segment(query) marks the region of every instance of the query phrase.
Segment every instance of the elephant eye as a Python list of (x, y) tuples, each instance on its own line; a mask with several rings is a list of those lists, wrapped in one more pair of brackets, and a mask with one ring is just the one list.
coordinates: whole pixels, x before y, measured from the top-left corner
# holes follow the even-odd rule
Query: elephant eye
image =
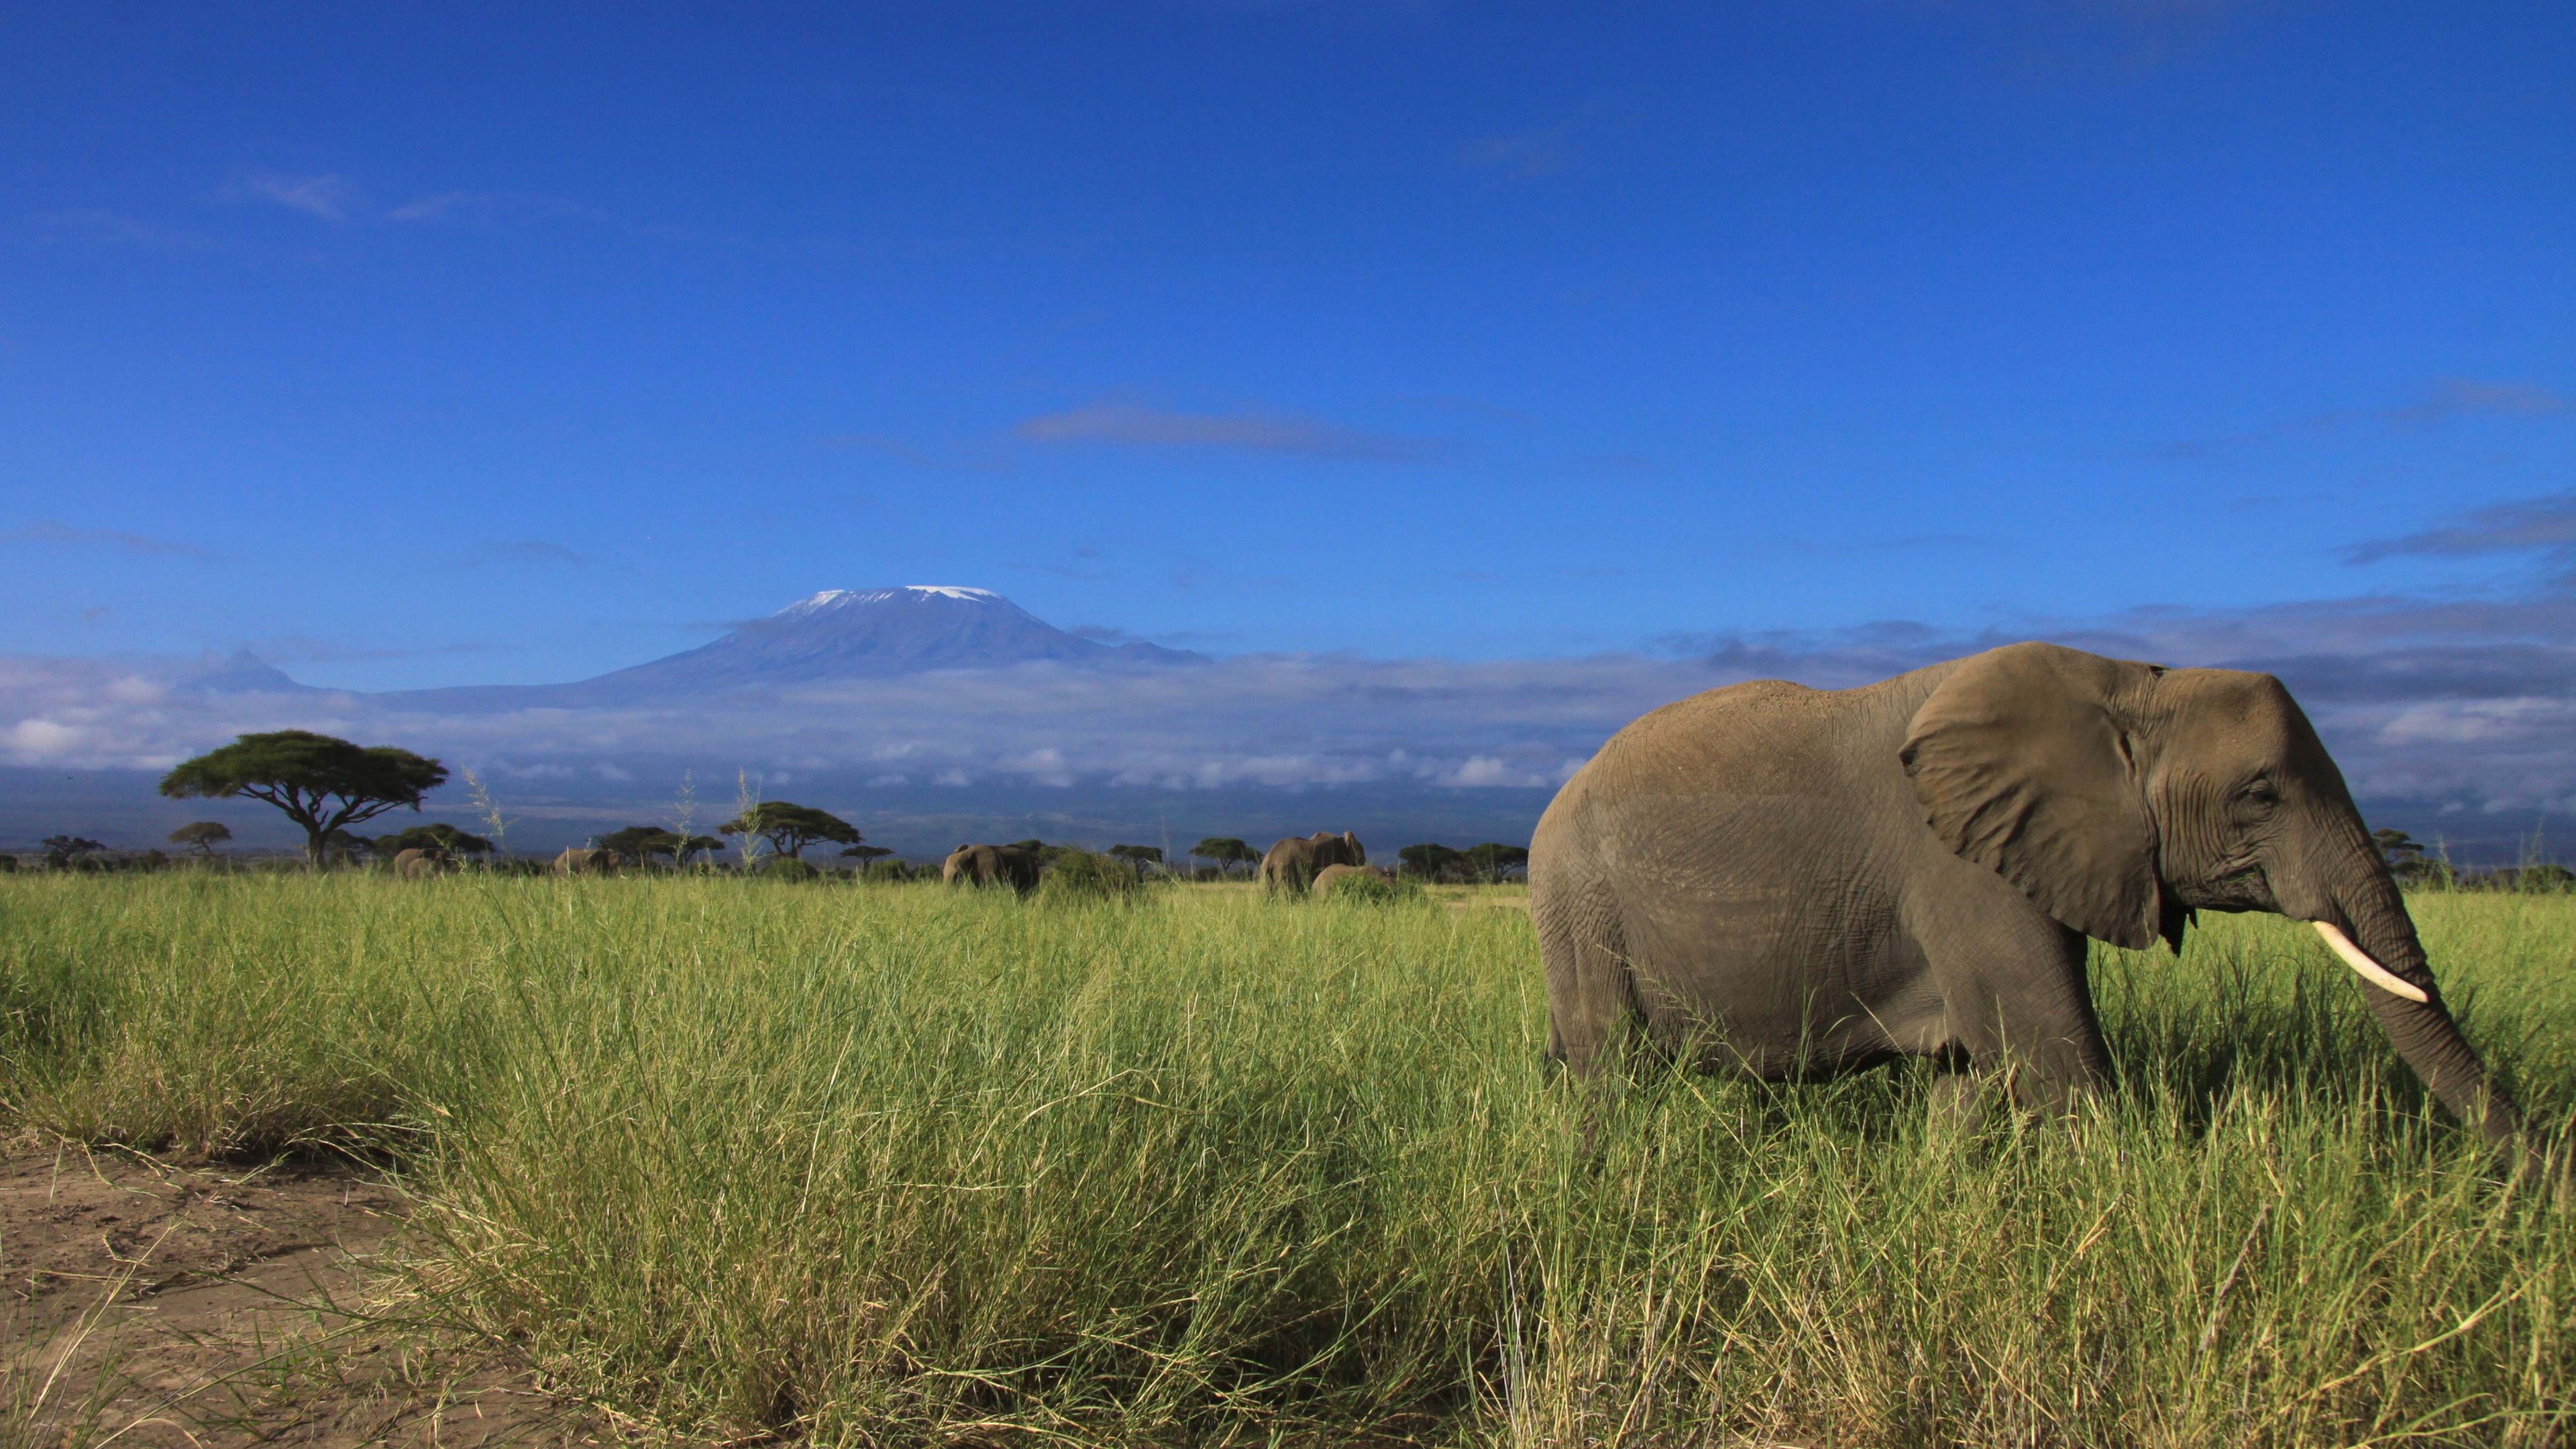
[(2268, 806), (2278, 803), (2279, 797), (2277, 790), (2268, 780), (2258, 779), (2245, 787), (2241, 797), (2255, 805)]

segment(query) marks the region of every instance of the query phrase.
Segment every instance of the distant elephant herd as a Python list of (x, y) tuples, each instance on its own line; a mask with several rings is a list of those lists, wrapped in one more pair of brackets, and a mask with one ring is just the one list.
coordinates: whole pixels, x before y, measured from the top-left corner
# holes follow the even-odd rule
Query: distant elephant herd
[[(1390, 879), (1393, 873), (1367, 865), (1365, 848), (1353, 833), (1318, 832), (1308, 837), (1285, 837), (1274, 844), (1261, 860), (1258, 879), (1266, 891), (1301, 895), (1312, 889), (1327, 889), (1342, 876), (1363, 872)], [(946, 884), (981, 886), (1005, 885), (1024, 896), (1036, 889), (1044, 863), (1040, 852), (1022, 844), (964, 844), (945, 858), (940, 876)], [(562, 851), (551, 864), (556, 876), (609, 875), (642, 863), (614, 849), (575, 847)], [(449, 851), (431, 848), (401, 850), (391, 861), (391, 872), (399, 878), (424, 878), (457, 867), (461, 862)]]
[[(1365, 848), (1353, 833), (1317, 832), (1309, 837), (1286, 837), (1275, 843), (1260, 861), (1258, 880), (1267, 892), (1302, 895), (1313, 889), (1328, 889), (1340, 876), (1363, 871), (1391, 879), (1391, 873), (1367, 866)], [(943, 860), (942, 881), (952, 885), (988, 886), (1006, 885), (1023, 896), (1036, 890), (1044, 862), (1039, 852), (1024, 845), (962, 844)]]
[[(615, 850), (576, 847), (561, 851), (552, 864), (553, 873), (559, 876), (606, 875), (640, 863)], [(415, 879), (436, 875), (462, 866), (462, 861), (455, 853), (439, 848), (408, 848), (396, 853), (390, 864), (391, 873), (399, 878)]]
[[(2436, 1098), (2494, 1142), (2521, 1141), (2517, 1116), (2450, 1015), (2397, 885), (2317, 732), (2280, 682), (2268, 674), (2158, 666), (2024, 642), (1836, 692), (1765, 680), (1710, 690), (1644, 715), (1614, 735), (1563, 786), (1538, 822), (1528, 854), (1530, 909), (1547, 986), (1548, 1052), (1579, 1076), (1597, 1073), (1627, 1049), (1772, 1078), (1854, 1069), (1901, 1057), (1932, 1057), (2005, 1084), (2023, 1106), (2061, 1112), (2109, 1081), (2110, 1059), (2087, 985), (2088, 941), (2179, 951), (2198, 911), (2265, 912), (2307, 922), (2356, 977), (2379, 1027)], [(1280, 839), (1259, 862), (1265, 891), (1301, 895), (1372, 867), (1351, 832)], [(967, 844), (945, 858), (945, 882), (1033, 891), (1044, 860), (1026, 845)], [(613, 851), (573, 849), (555, 859), (558, 875), (604, 873), (624, 864)], [(441, 869), (439, 853), (404, 850), (393, 866), (403, 876)]]

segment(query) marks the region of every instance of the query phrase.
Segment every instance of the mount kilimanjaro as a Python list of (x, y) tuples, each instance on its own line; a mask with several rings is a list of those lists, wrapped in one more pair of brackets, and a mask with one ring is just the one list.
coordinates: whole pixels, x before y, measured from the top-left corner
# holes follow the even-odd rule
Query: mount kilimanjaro
[(1145, 643), (1108, 644), (1055, 628), (993, 592), (974, 587), (912, 586), (818, 592), (699, 647), (582, 681), (557, 685), (491, 685), (394, 692), (376, 697), (409, 708), (490, 711), (532, 708), (613, 708), (675, 703), (738, 691), (889, 678), (940, 670), (995, 669), (1042, 662), (1091, 669), (1149, 669), (1206, 664), (1204, 656)]

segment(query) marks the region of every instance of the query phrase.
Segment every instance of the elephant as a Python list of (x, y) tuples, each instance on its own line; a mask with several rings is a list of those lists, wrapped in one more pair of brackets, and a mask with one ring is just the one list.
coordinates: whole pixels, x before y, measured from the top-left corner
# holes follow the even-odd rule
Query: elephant
[(627, 859), (615, 850), (595, 848), (573, 847), (563, 851), (553, 862), (553, 872), (561, 877), (583, 874), (611, 874), (627, 865)]
[(2141, 950), (2160, 938), (2177, 954), (2196, 911), (2267, 912), (2307, 922), (2358, 976), (2377, 1025), (2434, 1096), (2493, 1143), (2518, 1139), (2517, 1115), (2452, 1020), (2396, 885), (2315, 729), (2276, 677), (2227, 669), (2176, 669), (2021, 642), (1853, 689), (1825, 692), (1774, 679), (1714, 689), (1653, 711), (1624, 727), (1560, 789), (1536, 826), (1528, 875), (1548, 999), (1548, 1052), (1578, 1077), (1596, 1072), (1634, 1032), (1652, 1052), (1775, 1078), (1856, 1069), (1905, 1055), (1937, 1056), (2004, 1079), (2018, 1108), (2061, 1113), (2108, 1083), (2109, 1059), (2086, 981), (2086, 937)]
[(398, 852), (391, 861), (391, 872), (398, 878), (423, 878), (441, 873), (452, 865), (452, 858), (445, 850), (406, 848)]
[(1336, 834), (1320, 831), (1306, 838), (1288, 837), (1275, 842), (1265, 854), (1260, 865), (1260, 880), (1265, 890), (1304, 894), (1320, 870), (1335, 864), (1358, 866), (1366, 864), (1366, 850), (1352, 832)]
[(942, 881), (952, 885), (962, 881), (977, 887), (1006, 882), (1018, 895), (1025, 896), (1036, 888), (1043, 860), (1038, 854), (1022, 846), (961, 844), (942, 864)]
[(1395, 878), (1394, 873), (1380, 867), (1335, 863), (1324, 867), (1315, 873), (1310, 889), (1316, 896), (1328, 895), (1335, 883), (1346, 876), (1363, 875), (1391, 881)]

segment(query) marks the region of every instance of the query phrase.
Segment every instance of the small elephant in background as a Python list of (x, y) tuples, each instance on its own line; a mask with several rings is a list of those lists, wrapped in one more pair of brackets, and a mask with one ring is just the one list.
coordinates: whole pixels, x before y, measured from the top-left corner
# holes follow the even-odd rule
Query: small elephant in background
[(1007, 883), (1017, 894), (1025, 896), (1036, 888), (1043, 862), (1035, 851), (1016, 845), (962, 844), (944, 860), (942, 870), (942, 882), (952, 885), (962, 882), (978, 887)]
[(444, 872), (452, 866), (454, 860), (447, 851), (435, 849), (407, 848), (394, 855), (391, 864), (392, 873), (398, 878), (411, 879), (424, 878)]
[(1319, 831), (1308, 837), (1287, 837), (1276, 842), (1265, 854), (1260, 865), (1260, 880), (1265, 890), (1302, 894), (1308, 890), (1320, 871), (1335, 865), (1365, 866), (1366, 851), (1355, 835), (1347, 831), (1337, 834)]
[(608, 875), (625, 866), (628, 862), (619, 852), (608, 849), (573, 847), (563, 851), (553, 862), (553, 872), (560, 877), (585, 874)]
[(1310, 889), (1316, 895), (1327, 895), (1341, 879), (1352, 876), (1366, 876), (1391, 882), (1396, 878), (1394, 872), (1381, 867), (1337, 863), (1326, 866), (1316, 873)]

